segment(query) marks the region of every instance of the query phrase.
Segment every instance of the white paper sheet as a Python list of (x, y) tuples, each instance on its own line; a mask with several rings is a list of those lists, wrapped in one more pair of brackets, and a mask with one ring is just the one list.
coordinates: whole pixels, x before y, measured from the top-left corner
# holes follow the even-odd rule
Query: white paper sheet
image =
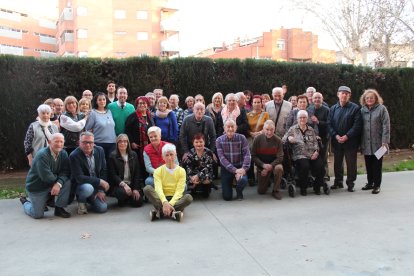
[(386, 146), (382, 146), (374, 153), (378, 160), (382, 157), (387, 153), (387, 148)]

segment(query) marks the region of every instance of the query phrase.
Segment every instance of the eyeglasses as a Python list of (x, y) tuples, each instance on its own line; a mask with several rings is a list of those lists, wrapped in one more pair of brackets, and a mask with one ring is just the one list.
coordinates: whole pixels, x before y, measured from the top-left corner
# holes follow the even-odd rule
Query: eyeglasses
[(147, 105), (147, 103), (145, 102), (139, 102), (138, 105)]
[(93, 145), (94, 143), (95, 142), (85, 141), (80, 142), (85, 145)]

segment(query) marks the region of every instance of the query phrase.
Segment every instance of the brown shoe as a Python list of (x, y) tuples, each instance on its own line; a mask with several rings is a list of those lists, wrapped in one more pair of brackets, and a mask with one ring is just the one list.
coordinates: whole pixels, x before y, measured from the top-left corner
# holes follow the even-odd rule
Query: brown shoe
[(278, 191), (274, 191), (273, 193), (272, 191), (272, 195), (275, 199), (280, 200), (282, 199), (282, 196), (280, 192)]

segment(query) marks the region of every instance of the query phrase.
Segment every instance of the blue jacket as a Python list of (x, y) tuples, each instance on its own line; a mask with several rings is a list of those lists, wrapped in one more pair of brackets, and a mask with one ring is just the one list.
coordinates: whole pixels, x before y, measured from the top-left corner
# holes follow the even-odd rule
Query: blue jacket
[[(339, 103), (333, 105), (330, 109), (328, 120), (329, 129), (329, 133), (331, 137), (332, 141), (332, 145), (334, 148), (338, 148), (342, 146), (345, 148), (352, 149), (358, 148), (360, 141), (361, 134), (362, 128), (362, 119), (361, 115), (360, 108), (356, 103), (349, 102), (342, 107)], [(342, 136), (347, 134), (348, 140), (343, 144), (339, 144), (334, 136), (338, 135)]]
[(104, 151), (102, 147), (98, 146), (95, 146), (93, 152), (94, 157), (95, 161), (95, 176), (91, 176), (90, 174), (88, 162), (86, 157), (82, 150), (78, 147), (69, 155), (70, 161), (72, 188), (77, 189), (78, 185), (88, 183), (92, 185), (96, 190), (100, 184), (100, 179), (107, 181), (107, 170)]

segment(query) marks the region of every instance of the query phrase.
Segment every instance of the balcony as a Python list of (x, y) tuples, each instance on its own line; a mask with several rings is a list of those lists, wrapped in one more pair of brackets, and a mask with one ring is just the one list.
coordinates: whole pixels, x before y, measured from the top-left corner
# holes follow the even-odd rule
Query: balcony
[(172, 40), (163, 40), (165, 41), (161, 41), (161, 50), (162, 56), (169, 56), (173, 54), (179, 53), (180, 49), (179, 45), (180, 46), (178, 41)]
[(170, 17), (166, 19), (165, 19), (160, 22), (160, 31), (169, 35), (170, 36), (178, 33), (180, 29), (178, 20), (174, 17)]

